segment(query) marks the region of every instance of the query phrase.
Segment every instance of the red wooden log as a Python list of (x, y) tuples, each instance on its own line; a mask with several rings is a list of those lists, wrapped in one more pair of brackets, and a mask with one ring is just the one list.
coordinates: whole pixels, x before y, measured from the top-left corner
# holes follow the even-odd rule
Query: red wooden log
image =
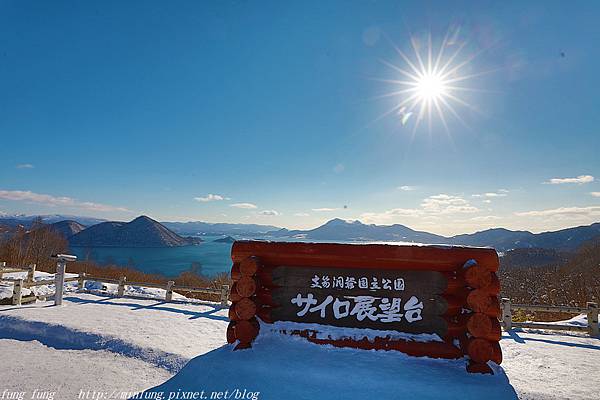
[(274, 307), (278, 306), (278, 305), (273, 299), (272, 293), (269, 289), (262, 287), (257, 290), (256, 297), (257, 301), (262, 305), (266, 305)]
[(481, 289), (485, 291), (491, 295), (496, 296), (500, 293), (501, 288), (499, 279), (496, 273), (492, 273), (492, 278), (490, 284)]
[(492, 273), (487, 269), (475, 264), (463, 269), (462, 275), (464, 276), (465, 281), (469, 287), (477, 289), (478, 288), (482, 288), (490, 285), (492, 281)]
[(449, 321), (447, 323), (448, 328), (445, 336), (444, 339), (450, 339), (459, 338), (462, 336), (466, 335), (467, 329), (465, 324), (464, 323)]
[(239, 318), (235, 312), (235, 303), (233, 303), (230, 307), (228, 311), (228, 317), (230, 321), (235, 321), (239, 320)]
[(451, 344), (443, 342), (419, 342), (394, 339), (378, 338), (374, 340), (369, 340), (365, 338), (360, 340), (346, 338), (342, 339), (318, 339), (314, 333), (303, 330), (290, 333), (306, 338), (310, 342), (323, 345), (331, 345), (335, 347), (341, 348), (345, 347), (369, 350), (375, 349), (380, 350), (395, 350), (413, 356), (420, 357), (424, 356), (433, 358), (456, 359), (463, 357), (462, 350)]
[(491, 341), (486, 340), (481, 338), (476, 338), (469, 340), (467, 349), (469, 357), (476, 363), (484, 363), (491, 360), (494, 356), (494, 352)]
[(235, 283), (236, 292), (242, 297), (251, 297), (256, 291), (257, 287), (256, 282), (253, 278), (246, 276), (242, 276), (239, 281)]
[(474, 362), (470, 360), (467, 366), (467, 372), (472, 373), (493, 374), (493, 370), (485, 363), (480, 363)]
[(256, 315), (257, 309), (255, 302), (247, 298), (243, 298), (238, 302), (233, 305), (234, 310), (239, 320), (248, 320)]
[(464, 301), (459, 298), (452, 295), (448, 295), (444, 294), (443, 296), (447, 303), (448, 307), (444, 315), (447, 316), (454, 316), (460, 313), (463, 307), (465, 306)]
[(250, 276), (248, 277), (254, 276), (257, 271), (258, 270), (260, 265), (260, 261), (258, 257), (254, 256), (250, 256), (243, 260), (240, 264), (240, 271), (243, 276)]
[(447, 271), (441, 273), (446, 277), (448, 284), (447, 282), (447, 287), (445, 291), (445, 293), (451, 293), (460, 289), (464, 287), (465, 286), (465, 282), (463, 278), (458, 276), (457, 275), (455, 271)]
[(484, 312), (490, 308), (493, 304), (493, 298), (486, 292), (479, 289), (474, 289), (476, 290), (471, 291), (467, 297), (467, 304), (472, 311), (476, 312)]
[(499, 365), (501, 364), (503, 359), (502, 355), (502, 351), (499, 343), (497, 342), (492, 342), (492, 347), (494, 352), (493, 357), (491, 360), (492, 361)]
[(236, 241), (232, 248), (232, 258), (234, 262), (240, 262), (251, 256), (258, 256), (264, 265), (315, 266), (342, 268), (363, 268), (367, 266), (380, 269), (452, 271), (460, 269), (467, 260), (474, 259), (480, 265), (492, 271), (496, 271), (499, 263), (497, 254), (494, 249), (454, 247), (414, 246), (405, 246), (374, 244), (363, 245), (349, 244), (276, 242), (245, 241)]
[(467, 324), (467, 329), (469, 333), (473, 336), (477, 338), (482, 338), (486, 337), (491, 334), (492, 330), (492, 319), (488, 316), (482, 313), (473, 313), (469, 318)]
[(237, 339), (236, 340), (235, 329), (235, 322), (231, 321), (228, 325), (226, 333), (227, 342), (230, 344), (234, 343)]
[(240, 267), (239, 263), (234, 263), (231, 270), (231, 278), (233, 282), (235, 282), (239, 280), (242, 276), (240, 271)]
[(489, 307), (484, 311), (485, 314), (493, 318), (498, 318), (501, 316), (501, 312), (500, 303), (498, 297), (494, 296), (491, 296), (491, 303)]
[(239, 343), (235, 346), (234, 350), (239, 350), (248, 349), (252, 347), (251, 344), (251, 342), (237, 342)]
[(496, 342), (500, 341), (502, 335), (502, 331), (500, 323), (497, 319), (498, 318), (491, 318), (492, 326), (490, 333), (485, 336), (484, 338), (492, 342)]
[(243, 297), (238, 294), (237, 287), (237, 282), (234, 282), (232, 286), (230, 291), (229, 300), (233, 303), (240, 301)]
[(258, 318), (267, 323), (273, 323), (273, 319), (271, 315), (271, 313), (272, 307), (266, 306), (262, 306), (257, 308), (256, 314)]
[(274, 284), (272, 276), (272, 272), (274, 268), (270, 267), (261, 266), (257, 272), (256, 277), (258, 281), (262, 287), (273, 288), (278, 286)]
[(460, 299), (466, 304), (467, 300), (467, 296), (471, 293), (471, 289), (470, 289), (466, 286), (466, 282), (462, 281), (464, 285), (465, 286), (448, 287), (444, 293), (444, 294), (448, 294), (456, 297)]
[(259, 332), (259, 329), (257, 329), (256, 325), (249, 321), (245, 320), (235, 322), (234, 328), (235, 338), (242, 343), (251, 343), (257, 336)]

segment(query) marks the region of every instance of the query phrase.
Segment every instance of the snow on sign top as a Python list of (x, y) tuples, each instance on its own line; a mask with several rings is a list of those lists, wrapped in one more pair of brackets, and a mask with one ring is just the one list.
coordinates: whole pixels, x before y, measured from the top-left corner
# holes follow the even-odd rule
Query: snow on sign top
[[(501, 354), (499, 346), (500, 329), (497, 317), (501, 314), (498, 301), (499, 283), (495, 271), (499, 268), (496, 250), (479, 248), (348, 244), (236, 241), (232, 249), (233, 265), (231, 275), (234, 282), (231, 292), (230, 324), (228, 330), (228, 342), (237, 344), (236, 349), (248, 348), (260, 330), (259, 319), (264, 323), (289, 322), (306, 325), (306, 329), (298, 328), (285, 333), (303, 336), (312, 342), (362, 348), (399, 350), (412, 355), (451, 358), (469, 357), (471, 372), (491, 372), (487, 361), (501, 362)], [(393, 339), (393, 333), (422, 334), (435, 334), (442, 340), (430, 342), (420, 342)], [(342, 338), (323, 337), (318, 326), (348, 328), (355, 332), (352, 337)], [(368, 339), (355, 333), (361, 329), (391, 333)]]

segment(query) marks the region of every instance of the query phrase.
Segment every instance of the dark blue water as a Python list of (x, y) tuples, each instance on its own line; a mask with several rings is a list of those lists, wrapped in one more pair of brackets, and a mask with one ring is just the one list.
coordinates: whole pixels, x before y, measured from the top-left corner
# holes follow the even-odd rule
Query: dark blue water
[(122, 266), (128, 266), (147, 273), (157, 273), (171, 277), (175, 276), (182, 272), (192, 270), (193, 266), (195, 271), (207, 276), (213, 276), (221, 272), (230, 272), (232, 263), (230, 256), (232, 244), (228, 243), (215, 243), (213, 240), (219, 237), (203, 237), (204, 242), (197, 246), (193, 246), (162, 248), (123, 248), (101, 247), (90, 248), (78, 247), (72, 247), (71, 251), (81, 259), (91, 259), (102, 265), (109, 264), (114, 264)]

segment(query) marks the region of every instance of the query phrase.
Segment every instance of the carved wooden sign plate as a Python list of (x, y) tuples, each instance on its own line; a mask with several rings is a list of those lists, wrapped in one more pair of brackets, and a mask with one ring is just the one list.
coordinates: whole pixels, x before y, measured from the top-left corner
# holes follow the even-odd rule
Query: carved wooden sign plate
[(421, 270), (386, 270), (366, 268), (334, 268), (281, 266), (272, 270), (273, 283), (277, 286), (273, 290), (273, 301), (280, 306), (272, 310), (272, 320), (322, 324), (341, 327), (364, 328), (379, 330), (390, 330), (415, 334), (424, 333), (435, 333), (443, 337), (447, 331), (447, 322), (442, 316), (447, 311), (447, 302), (441, 295), (447, 287), (447, 280), (441, 272)]

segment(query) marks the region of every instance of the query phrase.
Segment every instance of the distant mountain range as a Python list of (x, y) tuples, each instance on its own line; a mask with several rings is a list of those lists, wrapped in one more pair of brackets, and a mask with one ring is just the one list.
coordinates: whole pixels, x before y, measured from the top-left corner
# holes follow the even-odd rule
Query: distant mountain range
[[(199, 221), (193, 221), (189, 222), (162, 222), (163, 225), (172, 231), (180, 235), (188, 236), (203, 235), (213, 235), (217, 236), (228, 235), (248, 236), (261, 235), (267, 232), (279, 229), (279, 227), (270, 225), (248, 224), (216, 223), (210, 223)], [(48, 224), (64, 221), (73, 221), (84, 226), (90, 226), (109, 221), (108, 220), (89, 217), (84, 217), (69, 215), (48, 215), (32, 216), (20, 214), (12, 215), (0, 214), (0, 225), (13, 228), (19, 226), (30, 228), (34, 220), (39, 217), (43, 223)]]
[[(45, 223), (50, 223), (76, 246), (163, 247), (197, 244), (200, 240), (187, 238), (182, 236), (208, 235), (254, 237), (274, 239), (301, 239), (325, 241), (385, 241), (478, 246), (486, 246), (493, 247), (500, 251), (522, 248), (536, 248), (555, 249), (559, 251), (573, 251), (586, 241), (600, 236), (600, 223), (537, 234), (527, 231), (513, 231), (502, 228), (496, 228), (470, 234), (465, 234), (448, 237), (411, 229), (401, 224), (387, 225), (364, 224), (359, 221), (349, 221), (334, 219), (317, 228), (309, 230), (290, 230), (268, 225), (194, 222), (170, 222), (160, 223), (147, 217), (140, 217), (128, 223), (120, 222), (111, 222), (85, 217), (52, 215), (41, 217)], [(0, 236), (6, 227), (13, 228), (19, 225), (30, 226), (35, 217), (31, 216), (5, 216), (0, 216)]]
[(121, 222), (105, 222), (91, 226), (69, 237), (69, 241), (72, 246), (91, 247), (175, 247), (198, 244), (202, 241), (196, 238), (183, 237), (175, 233), (156, 221), (146, 216), (141, 216), (127, 223)]
[(347, 221), (339, 219), (334, 219), (319, 227), (311, 230), (290, 230), (284, 229), (268, 232), (267, 235), (277, 238), (282, 238), (286, 237), (319, 240), (356, 241), (398, 241), (431, 244), (443, 244), (493, 247), (500, 251), (504, 251), (517, 248), (548, 248), (568, 251), (575, 250), (584, 242), (600, 236), (600, 223), (555, 231), (536, 234), (526, 231), (513, 231), (502, 228), (491, 229), (471, 234), (465, 234), (447, 237), (411, 229), (403, 225), (397, 224), (388, 226), (363, 224), (359, 221)]

